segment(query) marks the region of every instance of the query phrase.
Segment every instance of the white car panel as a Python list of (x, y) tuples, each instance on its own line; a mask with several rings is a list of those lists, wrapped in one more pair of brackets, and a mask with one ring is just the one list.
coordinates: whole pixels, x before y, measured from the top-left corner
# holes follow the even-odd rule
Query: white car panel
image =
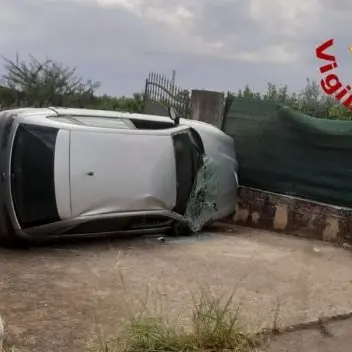
[(155, 135), (151, 133), (142, 136), (133, 134), (87, 132), (71, 131), (70, 161), (72, 209), (72, 216), (93, 215), (99, 213), (106, 213), (117, 212), (125, 210), (172, 209), (175, 203), (176, 197), (175, 160), (170, 157), (173, 153), (173, 147), (170, 135)]
[(55, 194), (57, 205), (59, 215), (61, 219), (66, 219), (72, 217), (71, 206), (70, 183), (69, 161), (70, 159), (70, 131), (64, 130), (60, 130), (57, 135), (55, 152), (54, 171)]

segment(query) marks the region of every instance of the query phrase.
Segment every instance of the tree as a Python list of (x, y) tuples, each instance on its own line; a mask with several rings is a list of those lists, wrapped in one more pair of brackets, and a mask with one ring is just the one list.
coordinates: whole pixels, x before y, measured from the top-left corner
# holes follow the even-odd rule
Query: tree
[(115, 110), (131, 112), (138, 113), (142, 112), (144, 103), (144, 95), (141, 93), (134, 93), (132, 97), (127, 97), (123, 96), (119, 98), (112, 97), (105, 95), (98, 97), (95, 106), (100, 109), (109, 110)]
[(341, 104), (335, 104), (331, 106), (330, 105), (328, 112), (328, 118), (332, 119), (351, 120), (352, 120), (352, 111), (348, 109), (344, 106)]
[(131, 97), (123, 97), (117, 98), (106, 95), (100, 96), (97, 95), (97, 90), (100, 86), (99, 82), (86, 81), (76, 75), (76, 69), (64, 65), (50, 59), (42, 61), (37, 60), (34, 56), (30, 56), (28, 61), (21, 61), (17, 56), (15, 61), (3, 57), (4, 62), (5, 74), (1, 77), (5, 85), (0, 88), (0, 102), (2, 108), (22, 106), (33, 106), (37, 107), (48, 106), (82, 107), (89, 108), (115, 110), (134, 112), (142, 112), (144, 102), (142, 93), (136, 93)]
[(18, 57), (14, 61), (4, 57), (6, 74), (2, 76), (6, 86), (14, 91), (20, 92), (21, 96), (25, 96), (26, 103), (34, 106), (55, 105), (64, 105), (73, 101), (82, 105), (91, 103), (94, 98), (94, 94), (96, 90), (100, 86), (100, 82), (85, 81), (76, 75), (76, 69), (68, 67), (49, 59), (42, 62), (31, 56), (29, 61), (20, 61)]
[(341, 104), (334, 98), (323, 94), (320, 85), (315, 81), (308, 79), (305, 87), (298, 93), (289, 93), (288, 86), (277, 87), (274, 83), (268, 83), (266, 92), (262, 94), (252, 91), (248, 85), (246, 85), (244, 90), (240, 90), (236, 93), (231, 94), (238, 98), (262, 100), (287, 106), (311, 116), (320, 118), (337, 119), (345, 119), (352, 120), (352, 112)]

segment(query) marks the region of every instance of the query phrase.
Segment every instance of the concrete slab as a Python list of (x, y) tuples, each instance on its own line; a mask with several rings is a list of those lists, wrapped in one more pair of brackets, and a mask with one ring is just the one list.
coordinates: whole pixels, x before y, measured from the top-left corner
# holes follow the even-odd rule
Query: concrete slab
[(0, 251), (0, 313), (8, 324), (11, 336), (17, 345), (29, 351), (73, 352), (82, 350), (82, 346), (90, 337), (102, 329), (110, 334), (121, 328), (132, 310), (140, 309), (145, 305), (174, 318), (179, 315), (184, 323), (188, 321), (192, 306), (192, 298), (199, 296), (202, 291), (211, 292), (217, 296), (227, 296), (235, 291), (234, 308), (240, 306), (240, 316), (244, 324), (254, 331), (262, 327), (271, 327), (279, 307), (278, 322), (279, 327), (314, 320), (320, 317), (352, 312), (352, 291), (351, 252), (325, 243), (277, 235), (269, 232), (237, 227), (235, 233), (202, 234), (197, 237), (174, 239), (159, 243), (154, 237), (127, 241), (92, 242), (33, 249), (26, 252)]

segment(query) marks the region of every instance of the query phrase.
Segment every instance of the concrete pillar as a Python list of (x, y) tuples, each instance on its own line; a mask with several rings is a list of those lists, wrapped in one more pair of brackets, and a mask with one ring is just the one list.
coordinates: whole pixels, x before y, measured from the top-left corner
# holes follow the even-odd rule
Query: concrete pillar
[(191, 97), (192, 119), (201, 121), (209, 123), (214, 125), (221, 129), (224, 106), (224, 94), (220, 92), (213, 91), (197, 90), (192, 90)]

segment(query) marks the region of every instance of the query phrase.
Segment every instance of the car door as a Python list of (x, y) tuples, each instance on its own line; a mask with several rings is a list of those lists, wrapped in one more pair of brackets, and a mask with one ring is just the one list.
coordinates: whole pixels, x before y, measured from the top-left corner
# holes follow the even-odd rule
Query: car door
[(154, 210), (163, 209), (172, 210), (176, 202), (176, 177), (172, 130), (116, 130), (112, 132), (101, 129), (98, 130), (71, 130), (70, 135), (70, 181), (72, 212), (73, 217), (80, 216), (133, 211)]

